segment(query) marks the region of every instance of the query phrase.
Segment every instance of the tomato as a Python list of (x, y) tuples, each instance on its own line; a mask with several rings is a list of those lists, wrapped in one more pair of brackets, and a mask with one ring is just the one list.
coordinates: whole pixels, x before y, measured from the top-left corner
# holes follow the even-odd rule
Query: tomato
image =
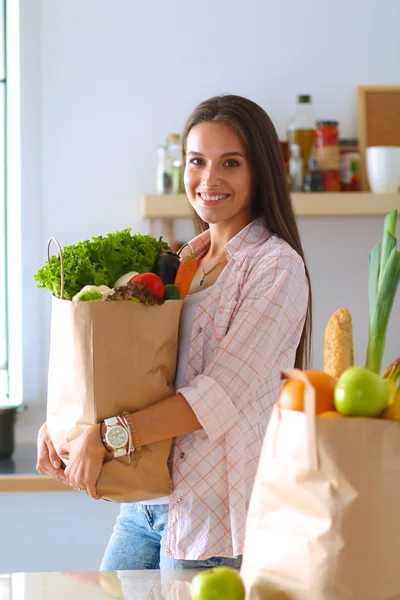
[(157, 275), (150, 272), (146, 272), (141, 274), (136, 275), (129, 280), (129, 283), (142, 283), (146, 285), (151, 291), (154, 295), (164, 299), (164, 284), (161, 278)]

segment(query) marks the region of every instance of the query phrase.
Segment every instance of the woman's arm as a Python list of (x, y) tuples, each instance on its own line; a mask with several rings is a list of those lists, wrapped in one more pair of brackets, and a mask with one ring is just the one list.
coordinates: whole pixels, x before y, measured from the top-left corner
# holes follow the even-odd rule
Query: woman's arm
[(194, 412), (182, 394), (178, 393), (153, 405), (140, 410), (130, 415), (130, 421), (133, 423), (136, 435), (142, 446), (156, 442), (187, 434), (202, 428)]

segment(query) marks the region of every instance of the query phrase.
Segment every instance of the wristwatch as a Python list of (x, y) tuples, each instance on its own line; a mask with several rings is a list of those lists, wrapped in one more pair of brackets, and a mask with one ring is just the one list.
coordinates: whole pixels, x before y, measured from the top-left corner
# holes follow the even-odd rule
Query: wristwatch
[(119, 417), (112, 417), (103, 420), (106, 426), (106, 430), (104, 438), (104, 442), (111, 448), (115, 458), (128, 454), (129, 436), (127, 429), (121, 424)]

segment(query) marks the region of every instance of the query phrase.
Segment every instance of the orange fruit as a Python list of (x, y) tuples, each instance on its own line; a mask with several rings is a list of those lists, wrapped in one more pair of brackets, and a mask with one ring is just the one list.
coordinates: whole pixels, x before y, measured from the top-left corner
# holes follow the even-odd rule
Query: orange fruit
[(330, 418), (343, 417), (339, 412), (335, 411), (326, 411), (319, 414), (320, 417), (326, 417)]
[[(336, 381), (333, 377), (323, 371), (311, 370), (305, 370), (304, 373), (316, 391), (316, 415), (326, 412), (335, 411), (334, 398), (334, 392)], [(279, 396), (278, 403), (281, 408), (300, 411), (304, 410), (303, 396), (304, 392), (304, 383), (299, 380), (288, 380), (285, 384)]]

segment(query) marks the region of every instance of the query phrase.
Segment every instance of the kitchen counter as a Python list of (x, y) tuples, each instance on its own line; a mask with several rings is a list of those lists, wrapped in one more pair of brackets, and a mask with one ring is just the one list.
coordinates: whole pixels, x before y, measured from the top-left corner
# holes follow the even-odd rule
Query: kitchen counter
[(72, 600), (88, 600), (106, 600), (111, 598), (115, 600), (190, 600), (190, 582), (198, 571), (194, 570), (180, 570), (166, 571), (151, 570), (147, 571), (85, 572), (63, 573), (26, 573), (0, 574), (0, 600)]
[(75, 491), (71, 487), (41, 475), (36, 470), (36, 464), (37, 454), (36, 445), (22, 445), (16, 447), (12, 457), (8, 459), (0, 459), (0, 492), (33, 491)]

